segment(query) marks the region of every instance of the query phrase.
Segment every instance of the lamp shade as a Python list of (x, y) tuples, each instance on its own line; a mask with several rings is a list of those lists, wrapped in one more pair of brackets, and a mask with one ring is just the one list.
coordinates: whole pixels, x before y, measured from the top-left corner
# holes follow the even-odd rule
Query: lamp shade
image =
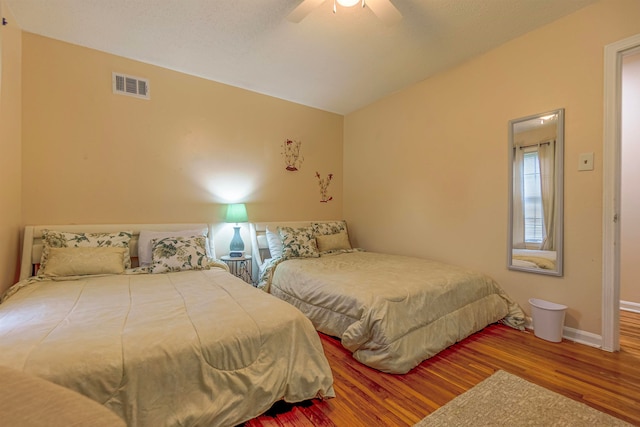
[(246, 209), (245, 204), (241, 203), (239, 204), (232, 204), (228, 205), (226, 219), (225, 221), (228, 223), (235, 223), (248, 222), (248, 218)]

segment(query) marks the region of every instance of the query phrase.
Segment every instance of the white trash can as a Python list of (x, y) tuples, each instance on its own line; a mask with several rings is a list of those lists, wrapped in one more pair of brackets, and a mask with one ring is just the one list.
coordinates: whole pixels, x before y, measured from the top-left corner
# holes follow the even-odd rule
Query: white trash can
[(551, 342), (562, 342), (562, 337), (566, 310), (567, 306), (539, 299), (531, 298), (529, 300), (532, 310), (533, 327), (535, 336)]

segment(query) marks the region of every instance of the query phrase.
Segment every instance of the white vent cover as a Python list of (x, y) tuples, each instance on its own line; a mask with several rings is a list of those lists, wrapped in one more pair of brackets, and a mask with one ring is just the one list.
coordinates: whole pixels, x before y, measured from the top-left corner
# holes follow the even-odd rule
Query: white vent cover
[(150, 99), (149, 81), (146, 79), (113, 72), (112, 75), (112, 81), (113, 93), (146, 99)]

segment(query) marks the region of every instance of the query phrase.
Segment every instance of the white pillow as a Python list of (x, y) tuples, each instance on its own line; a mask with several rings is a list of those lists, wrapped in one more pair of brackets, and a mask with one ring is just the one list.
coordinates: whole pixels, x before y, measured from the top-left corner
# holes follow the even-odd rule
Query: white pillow
[[(192, 230), (168, 231), (157, 231), (141, 230), (139, 235), (138, 244), (138, 259), (140, 267), (149, 267), (152, 263), (152, 240), (157, 239), (159, 240), (168, 237), (184, 237), (199, 236), (201, 235), (207, 237), (208, 233), (207, 227), (202, 229)], [(212, 258), (208, 242), (206, 245), (207, 257)]]
[(281, 238), (277, 230), (271, 230), (267, 225), (266, 233), (267, 241), (271, 259), (272, 258), (281, 258), (283, 251), (283, 243)]

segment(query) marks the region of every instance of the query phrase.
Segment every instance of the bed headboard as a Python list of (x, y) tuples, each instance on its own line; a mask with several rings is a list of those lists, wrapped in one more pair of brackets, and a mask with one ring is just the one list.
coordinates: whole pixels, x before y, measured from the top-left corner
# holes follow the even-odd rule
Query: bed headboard
[(215, 258), (215, 250), (213, 240), (213, 230), (211, 225), (199, 223), (192, 223), (188, 224), (107, 224), (85, 225), (48, 225), (26, 226), (24, 232), (22, 256), (19, 281), (33, 276), (34, 266), (40, 263), (42, 252), (42, 240), (43, 230), (53, 230), (65, 232), (80, 233), (98, 233), (102, 232), (109, 233), (125, 230), (132, 230), (133, 234), (129, 245), (131, 257), (137, 257), (138, 245), (138, 238), (141, 230), (162, 231), (174, 231), (209, 228), (208, 241), (211, 253)]
[(270, 254), (266, 237), (266, 231), (268, 226), (271, 230), (275, 230), (278, 227), (292, 227), (296, 228), (301, 227), (307, 227), (314, 223), (332, 222), (337, 220), (313, 220), (308, 221), (259, 222), (254, 223), (250, 223), (250, 231), (252, 246), (252, 255), (255, 266), (259, 269), (262, 267), (264, 260), (270, 258)]

